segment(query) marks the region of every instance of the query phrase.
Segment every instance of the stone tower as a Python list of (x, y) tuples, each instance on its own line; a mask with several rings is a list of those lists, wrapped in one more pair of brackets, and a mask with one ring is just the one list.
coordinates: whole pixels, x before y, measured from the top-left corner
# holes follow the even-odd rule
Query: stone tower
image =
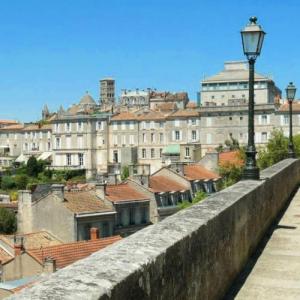
[(115, 80), (111, 78), (105, 78), (101, 80), (100, 81), (100, 105), (103, 107), (109, 107), (115, 104)]

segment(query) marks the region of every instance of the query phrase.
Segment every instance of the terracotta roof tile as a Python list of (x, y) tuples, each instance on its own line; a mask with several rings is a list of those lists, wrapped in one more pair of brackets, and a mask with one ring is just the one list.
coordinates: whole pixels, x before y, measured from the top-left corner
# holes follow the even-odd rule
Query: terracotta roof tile
[(115, 115), (111, 118), (112, 121), (127, 120), (136, 120), (137, 118), (138, 117), (134, 114), (130, 112), (121, 112)]
[(50, 130), (52, 129), (52, 125), (50, 124), (38, 125), (40, 124), (32, 124), (27, 126), (22, 130), (27, 131), (33, 131), (46, 130)]
[(14, 257), (11, 255), (3, 249), (1, 247), (0, 249), (0, 260), (1, 264), (2, 264), (12, 259)]
[(200, 165), (194, 164), (192, 165), (185, 165), (184, 168), (184, 174), (187, 179), (192, 180), (202, 180), (209, 179), (207, 180), (213, 179), (217, 179), (221, 177), (217, 174), (211, 171)]
[(244, 163), (240, 156), (239, 151), (229, 151), (227, 152), (223, 152), (219, 153), (219, 165), (221, 166), (225, 166), (229, 164), (233, 164), (238, 166), (242, 166)]
[(19, 237), (23, 237), (23, 241), (25, 249), (26, 248), (37, 248), (43, 246), (59, 245), (63, 243), (54, 236), (50, 233), (46, 231), (37, 231), (39, 232), (34, 232), (26, 234), (6, 235), (0, 235), (0, 239), (12, 248), (14, 245), (14, 238), (15, 236)]
[(65, 244), (46, 247), (35, 249), (28, 249), (27, 253), (37, 259), (41, 264), (45, 258), (49, 257), (53, 258), (56, 262), (56, 266), (60, 269), (88, 256), (95, 252), (108, 246), (122, 239), (120, 236), (113, 236), (111, 237), (103, 238), (95, 240), (82, 241), (71, 243), (65, 243)]
[(164, 114), (158, 111), (155, 111), (152, 110), (144, 112), (143, 113), (137, 116), (137, 120), (141, 121), (148, 120), (164, 120), (166, 118)]
[[(287, 101), (285, 102), (280, 106), (279, 111), (282, 112), (288, 112), (289, 110), (289, 105)], [(298, 101), (294, 101), (292, 104), (292, 106), (293, 112), (300, 111), (300, 102)]]
[(0, 120), (0, 124), (8, 124), (6, 125), (13, 124), (18, 124), (18, 122), (14, 120)]
[(64, 203), (66, 207), (70, 210), (75, 213), (80, 213), (99, 212), (112, 211), (112, 209), (106, 205), (105, 204), (101, 199), (97, 197), (95, 191), (75, 191), (73, 192), (66, 192), (64, 193), (65, 201)]
[(198, 117), (199, 115), (199, 113), (197, 111), (193, 110), (183, 109), (179, 109), (181, 110), (178, 110), (169, 116), (169, 118), (176, 117)]
[(186, 108), (191, 109), (193, 109), (197, 107), (197, 104), (194, 102), (189, 102), (188, 104), (187, 102)]
[(175, 181), (170, 179), (165, 176), (157, 175), (150, 177), (150, 189), (154, 192), (164, 192), (179, 191), (186, 190), (186, 187), (183, 185)]
[(0, 130), (21, 130), (25, 127), (24, 126), (23, 124), (12, 124), (14, 125), (10, 125), (0, 128)]
[(126, 183), (121, 183), (123, 184), (113, 185), (108, 185), (106, 189), (106, 198), (111, 201), (113, 202), (132, 201), (136, 201), (147, 200), (150, 198), (145, 195), (140, 192), (139, 192), (128, 184)]

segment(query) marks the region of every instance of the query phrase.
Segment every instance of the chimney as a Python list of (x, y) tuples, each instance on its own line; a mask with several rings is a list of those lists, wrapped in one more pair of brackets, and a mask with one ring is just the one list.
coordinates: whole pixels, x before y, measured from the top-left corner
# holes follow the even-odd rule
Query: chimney
[(51, 189), (52, 193), (61, 199), (64, 200), (64, 185), (62, 184), (53, 184), (51, 187)]
[(43, 264), (44, 272), (49, 273), (54, 273), (56, 270), (56, 260), (50, 257), (46, 257), (44, 261), (44, 266)]
[(21, 255), (24, 249), (23, 242), (23, 237), (20, 237), (14, 236), (14, 248), (15, 256), (17, 256)]
[(93, 228), (90, 228), (90, 240), (95, 240), (99, 239), (100, 234), (99, 233), (99, 229), (95, 227), (91, 227)]
[(97, 183), (96, 186), (96, 194), (100, 199), (104, 199), (106, 195), (106, 189), (107, 185), (106, 181), (105, 181), (101, 183)]

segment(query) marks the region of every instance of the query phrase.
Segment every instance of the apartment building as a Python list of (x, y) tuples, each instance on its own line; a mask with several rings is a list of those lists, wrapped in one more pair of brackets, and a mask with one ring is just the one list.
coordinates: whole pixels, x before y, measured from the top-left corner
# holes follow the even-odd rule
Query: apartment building
[[(201, 100), (202, 106), (231, 106), (243, 104), (248, 104), (249, 89), (248, 85), (249, 75), (248, 63), (243, 61), (232, 61), (230, 62), (225, 62), (224, 66), (224, 70), (212, 76), (208, 77), (201, 81)], [(254, 86), (255, 92), (255, 104), (267, 104), (276, 103), (281, 97), (281, 91), (270, 77), (255, 73), (255, 81)]]

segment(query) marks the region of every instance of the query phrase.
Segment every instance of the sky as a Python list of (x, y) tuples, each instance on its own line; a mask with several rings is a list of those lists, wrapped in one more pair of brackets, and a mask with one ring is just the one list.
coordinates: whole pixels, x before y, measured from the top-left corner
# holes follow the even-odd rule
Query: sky
[(48, 1), (32, 0), (0, 0), (0, 119), (14, 119), (24, 122), (35, 121), (41, 118), (41, 110), (46, 103), (51, 111), (56, 111), (61, 104), (66, 108), (75, 103), (88, 91), (97, 101), (99, 97), (99, 79), (109, 76), (116, 80), (117, 94), (123, 89), (145, 89), (149, 87), (172, 92), (187, 91), (191, 100), (196, 100), (196, 94), (200, 87), (200, 81), (205, 76), (213, 75), (223, 69), (224, 61), (245, 60), (242, 50), (240, 31), (248, 22), (250, 16), (258, 16), (258, 22), (267, 33), (261, 55), (257, 60), (256, 72), (270, 76), (283, 91), (290, 81), (300, 86), (300, 28), (298, 20), (300, 9), (300, 2), (296, 0), (249, 1), (170, 0), (55, 0)]

